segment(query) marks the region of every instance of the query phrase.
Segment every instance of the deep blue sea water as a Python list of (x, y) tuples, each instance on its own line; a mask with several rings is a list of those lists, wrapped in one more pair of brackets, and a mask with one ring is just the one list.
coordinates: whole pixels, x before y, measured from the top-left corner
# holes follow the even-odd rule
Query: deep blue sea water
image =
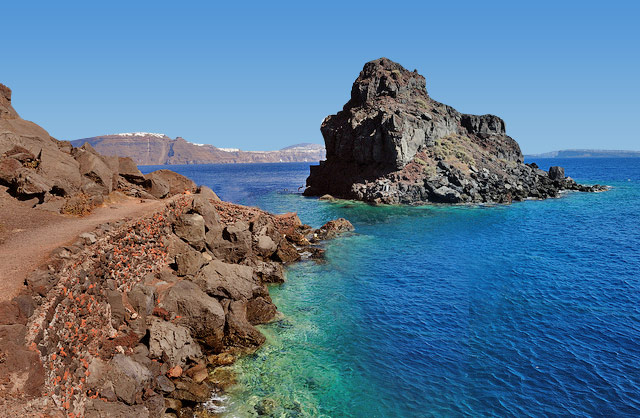
[[(331, 219), (344, 216), (356, 226), (356, 233), (327, 243), (327, 263), (302, 262), (287, 269), (287, 282), (269, 290), (284, 318), (259, 328), (267, 337), (267, 345), (236, 363), (240, 383), (231, 390), (227, 406), (228, 416), (276, 416), (369, 417), (640, 416), (640, 159), (537, 159), (541, 168), (559, 164), (577, 181), (612, 185), (612, 191), (596, 194), (569, 193), (560, 198), (489, 207), (375, 207), (353, 202), (328, 203), (296, 194), (308, 174), (308, 164), (275, 164), (179, 166), (169, 167), (213, 188), (224, 199), (277, 212), (297, 211), (303, 221), (317, 227)], [(143, 167), (146, 172), (158, 167)]]

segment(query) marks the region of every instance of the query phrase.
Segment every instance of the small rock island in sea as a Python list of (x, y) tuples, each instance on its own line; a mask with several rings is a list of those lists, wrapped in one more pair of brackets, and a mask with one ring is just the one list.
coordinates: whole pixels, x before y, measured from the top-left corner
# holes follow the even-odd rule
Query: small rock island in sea
[(565, 175), (562, 168), (554, 167), (548, 172), (541, 170), (534, 164), (524, 164), (524, 157), (517, 142), (506, 134), (505, 122), (497, 116), (462, 114), (451, 107), (433, 100), (427, 93), (425, 78), (415, 71), (411, 72), (385, 57), (366, 63), (352, 87), (351, 98), (337, 114), (328, 116), (322, 123), (321, 130), (326, 146), (327, 158), (317, 166), (312, 166), (304, 195), (313, 196), (328, 194), (337, 197), (386, 204), (457, 203), (507, 203), (526, 199), (556, 197), (563, 189), (590, 192), (606, 190), (606, 187), (580, 185)]

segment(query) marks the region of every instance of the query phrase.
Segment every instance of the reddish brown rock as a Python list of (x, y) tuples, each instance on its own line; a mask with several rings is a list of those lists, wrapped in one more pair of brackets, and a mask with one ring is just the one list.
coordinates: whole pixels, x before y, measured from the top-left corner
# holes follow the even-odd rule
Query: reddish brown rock
[(347, 220), (343, 218), (338, 218), (340, 219), (330, 221), (328, 222), (316, 231), (317, 239), (322, 240), (332, 239), (339, 235), (343, 233), (352, 231), (355, 229), (351, 223)]

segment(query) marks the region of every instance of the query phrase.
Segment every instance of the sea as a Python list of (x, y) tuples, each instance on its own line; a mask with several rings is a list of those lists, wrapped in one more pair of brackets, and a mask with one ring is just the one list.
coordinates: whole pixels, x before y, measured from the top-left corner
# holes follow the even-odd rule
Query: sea
[[(543, 170), (558, 164), (579, 183), (612, 185), (612, 190), (602, 193), (567, 193), (558, 198), (488, 206), (374, 206), (352, 201), (326, 202), (300, 195), (311, 163), (171, 166), (167, 167), (212, 188), (223, 199), (279, 213), (296, 211), (302, 221), (316, 227), (341, 216), (354, 223), (355, 232), (326, 243), (326, 262), (304, 261), (287, 267), (285, 284), (272, 286), (269, 292), (282, 315), (277, 321), (258, 327), (268, 340), (256, 353), (242, 358), (234, 365), (238, 382), (226, 395), (225, 417), (595, 417), (640, 417), (640, 159), (587, 159), (533, 159)], [(141, 167), (147, 172), (162, 167)]]

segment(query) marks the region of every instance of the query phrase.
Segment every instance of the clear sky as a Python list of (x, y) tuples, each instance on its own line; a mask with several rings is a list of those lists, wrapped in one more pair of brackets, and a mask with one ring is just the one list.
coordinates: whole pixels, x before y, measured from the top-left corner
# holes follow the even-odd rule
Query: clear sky
[(39, 123), (55, 137), (68, 140), (111, 133), (138, 131), (159, 132), (201, 143), (252, 150), (276, 149), (299, 142), (323, 143), (319, 128), (324, 117), (340, 110), (349, 97), (351, 85), (366, 61), (385, 56), (425, 75), (430, 96), (465, 113), (493, 113), (505, 119), (508, 132), (527, 154), (569, 148), (640, 149), (639, 120), (640, 106), (640, 1), (408, 1), (228, 2), (160, 1), (94, 2), (42, 1), (2, 2), (0, 9), (3, 32), (0, 53), (0, 81), (13, 89), (13, 103), (22, 117)]

